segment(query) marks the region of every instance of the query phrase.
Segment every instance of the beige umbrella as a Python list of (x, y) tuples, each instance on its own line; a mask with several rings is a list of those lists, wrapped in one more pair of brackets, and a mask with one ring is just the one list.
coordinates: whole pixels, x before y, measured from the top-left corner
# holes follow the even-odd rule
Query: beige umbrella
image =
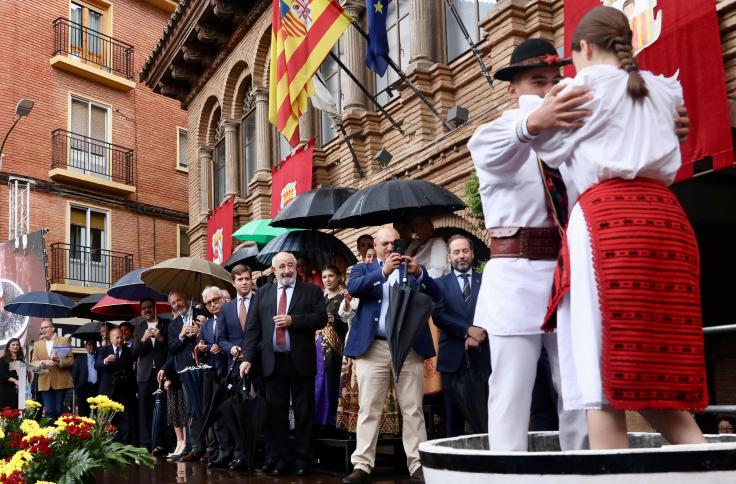
[(184, 291), (189, 297), (197, 298), (206, 286), (215, 286), (226, 289), (234, 294), (230, 273), (220, 265), (201, 258), (191, 257), (181, 257), (166, 260), (148, 269), (141, 274), (142, 281), (149, 287), (164, 294), (168, 294), (172, 291)]

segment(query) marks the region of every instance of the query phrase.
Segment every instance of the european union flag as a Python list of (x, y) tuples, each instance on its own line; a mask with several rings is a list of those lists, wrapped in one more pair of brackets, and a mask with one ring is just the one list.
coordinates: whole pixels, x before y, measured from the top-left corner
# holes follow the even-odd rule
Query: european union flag
[(389, 49), (386, 28), (386, 18), (388, 10), (388, 4), (391, 0), (367, 0), (366, 4), (368, 24), (368, 30), (369, 40), (366, 52), (366, 65), (380, 76), (384, 76), (388, 66), (388, 64), (384, 56), (389, 54)]

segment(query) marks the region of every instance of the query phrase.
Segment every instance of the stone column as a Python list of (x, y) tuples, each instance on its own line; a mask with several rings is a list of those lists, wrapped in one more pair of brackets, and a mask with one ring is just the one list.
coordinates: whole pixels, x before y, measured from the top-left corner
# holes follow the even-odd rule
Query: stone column
[(224, 122), (225, 161), (225, 193), (226, 197), (230, 195), (236, 196), (239, 194), (238, 159), (238, 123), (233, 120), (228, 120)]
[[(365, 75), (366, 71), (365, 60), (365, 41), (356, 28), (349, 26), (340, 40), (344, 56), (342, 60), (351, 72), (365, 85)], [(353, 80), (345, 76), (346, 83), (342, 87), (344, 95), (343, 111), (352, 110), (366, 110), (366, 100), (365, 96)], [(347, 0), (344, 6), (346, 13), (359, 22), (365, 9), (365, 0)]]
[(256, 139), (256, 154), (257, 158), (256, 169), (256, 178), (260, 175), (270, 178), (271, 160), (272, 155), (271, 144), (271, 138), (272, 126), (269, 122), (268, 117), (268, 91), (263, 88), (256, 88), (255, 93)]
[(300, 142), (305, 143), (312, 138), (316, 138), (317, 132), (315, 118), (316, 111), (313, 107), (310, 100), (308, 104), (307, 110), (303, 113), (299, 120), (299, 126)]
[(206, 216), (209, 210), (209, 182), (212, 159), (212, 148), (205, 146), (200, 146), (198, 153), (199, 175), (199, 205), (200, 219)]
[(433, 18), (434, 0), (412, 0), (410, 13), (412, 26), (411, 39), (411, 54), (409, 70), (420, 68), (428, 68), (433, 64), (432, 45), (434, 35)]

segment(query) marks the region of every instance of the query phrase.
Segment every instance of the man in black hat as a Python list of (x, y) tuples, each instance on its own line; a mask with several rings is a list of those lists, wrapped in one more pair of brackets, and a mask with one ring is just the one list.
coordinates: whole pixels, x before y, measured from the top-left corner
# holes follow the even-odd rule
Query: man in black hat
[[(580, 107), (590, 100), (587, 90), (580, 88), (561, 94), (562, 86), (555, 86), (561, 78), (560, 68), (571, 62), (560, 58), (552, 44), (541, 39), (528, 39), (513, 50), (510, 65), (495, 72), (495, 79), (509, 82), (508, 93), (516, 101), (524, 94), (545, 97), (544, 106), (525, 118), (516, 107), (506, 111), (496, 120), (478, 128), (467, 144), (479, 177), (479, 189), (491, 242), (491, 259), (484, 269), (474, 324), (485, 329), (489, 335), (492, 370), (488, 404), (490, 449), (496, 451), (526, 451), (532, 393), (538, 361), (542, 348), (546, 348), (552, 371), (552, 379), (557, 394), (561, 392), (556, 334), (543, 334), (541, 328), (550, 294), (556, 262), (568, 213), (568, 198), (573, 203), (577, 195), (563, 164), (560, 171), (548, 168), (531, 148), (529, 141), (549, 129), (578, 129), (589, 111)], [(563, 450), (581, 449), (587, 445), (585, 412), (581, 410), (563, 411), (561, 397), (557, 404), (560, 424), (560, 445)], [(684, 129), (685, 136), (688, 122), (686, 117), (679, 120)]]

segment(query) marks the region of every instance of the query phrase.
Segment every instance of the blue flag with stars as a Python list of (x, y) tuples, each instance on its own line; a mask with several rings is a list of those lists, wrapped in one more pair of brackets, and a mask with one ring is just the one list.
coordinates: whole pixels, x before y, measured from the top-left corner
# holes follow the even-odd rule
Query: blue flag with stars
[(367, 0), (366, 5), (368, 24), (368, 30), (369, 40), (366, 52), (366, 65), (380, 76), (384, 76), (388, 66), (388, 64), (384, 56), (389, 54), (389, 50), (386, 27), (386, 20), (389, 0)]

